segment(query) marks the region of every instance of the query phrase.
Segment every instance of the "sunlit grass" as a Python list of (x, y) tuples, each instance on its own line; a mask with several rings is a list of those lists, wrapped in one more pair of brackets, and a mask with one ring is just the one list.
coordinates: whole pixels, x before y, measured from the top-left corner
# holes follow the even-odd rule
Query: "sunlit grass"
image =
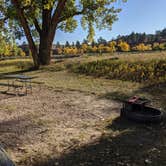
[(32, 67), (33, 65), (33, 63), (31, 59), (15, 59), (11, 60), (6, 60), (0, 61), (0, 74), (5, 73), (15, 72), (23, 70), (26, 70)]
[[(94, 61), (98, 60), (107, 59), (117, 57), (120, 59), (117, 61), (133, 61), (131, 62), (147, 61), (147, 62), (155, 59), (157, 60), (166, 59), (166, 52), (162, 52), (140, 53), (135, 54), (131, 53), (122, 53), (106, 54), (102, 56), (88, 56), (84, 55), (80, 57), (69, 59), (53, 60), (50, 66), (43, 67), (39, 70), (26, 72), (27, 75), (37, 76), (36, 81), (44, 82), (44, 86), (50, 87), (54, 89), (59, 89), (64, 90), (62, 89), (78, 91), (85, 93), (92, 93), (104, 98), (116, 100), (122, 100), (130, 96), (134, 95), (138, 95), (142, 96), (147, 97), (155, 101), (160, 106), (164, 109), (164, 103), (166, 99), (164, 91), (165, 87), (166, 86), (153, 88), (148, 87), (148, 85), (144, 83), (139, 83), (127, 81), (115, 80), (110, 80), (102, 78), (98, 78), (72, 73), (67, 69), (74, 64), (80, 64)], [(0, 61), (0, 74), (4, 73), (8, 73), (25, 70), (32, 67), (32, 61), (29, 59), (23, 60), (17, 59), (19, 60), (10, 60)], [(142, 89), (147, 86), (146, 90)]]

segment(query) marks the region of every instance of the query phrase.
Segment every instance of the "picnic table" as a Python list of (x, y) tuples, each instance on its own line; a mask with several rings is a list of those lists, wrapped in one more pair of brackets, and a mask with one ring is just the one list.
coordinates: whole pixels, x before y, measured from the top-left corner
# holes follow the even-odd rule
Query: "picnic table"
[[(33, 78), (36, 78), (34, 77), (28, 76), (20, 74), (14, 74), (12, 75), (5, 75), (4, 78), (8, 80), (8, 87), (7, 91), (11, 90), (10, 89), (10, 88), (14, 88), (15, 91), (19, 88), (23, 89), (24, 87), (25, 91), (26, 95), (28, 92), (28, 90), (30, 90), (32, 94), (32, 85), (31, 83)], [(20, 82), (22, 84), (18, 85), (16, 84), (16, 82)]]

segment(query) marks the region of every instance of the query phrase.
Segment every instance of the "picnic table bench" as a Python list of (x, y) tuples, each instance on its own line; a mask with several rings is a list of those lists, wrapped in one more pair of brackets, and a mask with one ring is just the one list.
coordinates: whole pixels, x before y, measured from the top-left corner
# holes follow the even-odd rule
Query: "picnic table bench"
[[(7, 91), (11, 90), (10, 89), (10, 88), (14, 88), (15, 92), (18, 88), (24, 89), (23, 88), (25, 89), (25, 94), (29, 93), (28, 92), (28, 90), (30, 90), (32, 94), (32, 86), (31, 82), (32, 84), (32, 79), (36, 77), (33, 77), (19, 74), (14, 74), (16, 75), (5, 75), (4, 78), (8, 80), (8, 84), (7, 82), (8, 87)], [(22, 84), (18, 85), (16, 84), (16, 82), (20, 82)]]

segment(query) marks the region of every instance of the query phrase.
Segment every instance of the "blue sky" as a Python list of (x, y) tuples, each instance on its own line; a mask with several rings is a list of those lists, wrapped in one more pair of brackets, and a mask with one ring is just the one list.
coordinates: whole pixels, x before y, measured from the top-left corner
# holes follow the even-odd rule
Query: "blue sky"
[[(113, 24), (112, 31), (103, 30), (101, 31), (96, 30), (96, 34), (95, 39), (99, 38), (100, 36), (106, 39), (106, 40), (110, 40), (114, 38), (120, 34), (120, 35), (124, 35), (129, 34), (134, 31), (134, 32), (138, 32), (155, 33), (156, 30), (161, 30), (166, 27), (166, 0), (128, 0), (128, 2), (124, 4), (119, 1), (117, 4), (118, 7), (122, 8), (121, 14), (120, 12), (119, 15), (119, 20)], [(78, 41), (76, 40), (82, 41), (87, 36), (87, 32), (83, 31), (83, 30), (80, 25), (79, 25), (77, 29), (72, 33), (65, 33), (58, 30), (55, 37), (54, 44), (58, 41), (61, 43), (65, 43), (66, 41), (73, 42)]]

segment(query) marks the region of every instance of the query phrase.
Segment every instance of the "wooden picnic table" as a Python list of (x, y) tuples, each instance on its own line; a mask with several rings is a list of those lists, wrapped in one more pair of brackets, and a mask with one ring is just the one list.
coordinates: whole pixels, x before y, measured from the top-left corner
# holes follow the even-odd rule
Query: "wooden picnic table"
[[(35, 79), (35, 77), (23, 75), (21, 74), (13, 74), (11, 75), (5, 75), (4, 78), (8, 80), (8, 87), (7, 91), (11, 90), (10, 89), (10, 88), (14, 88), (16, 92), (17, 87), (18, 88), (23, 88), (21, 89), (25, 88), (26, 92), (25, 91), (26, 95), (28, 93), (28, 89), (30, 89), (32, 93), (32, 86), (31, 82), (33, 81), (31, 81), (34, 77)], [(21, 85), (17, 85), (16, 82), (21, 82)]]

